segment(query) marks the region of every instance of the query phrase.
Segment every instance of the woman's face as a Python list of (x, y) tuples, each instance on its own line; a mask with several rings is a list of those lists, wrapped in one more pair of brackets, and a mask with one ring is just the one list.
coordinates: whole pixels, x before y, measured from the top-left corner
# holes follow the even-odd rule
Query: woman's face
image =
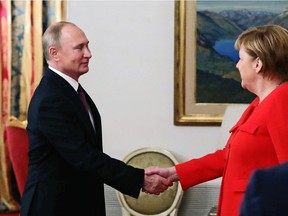
[(242, 82), (241, 83), (242, 88), (246, 89), (250, 91), (253, 89), (253, 85), (255, 84), (255, 80), (257, 77), (257, 73), (259, 69), (260, 65), (258, 64), (259, 62), (259, 58), (257, 58), (255, 59), (248, 54), (243, 46), (241, 46), (239, 50), (239, 60), (237, 64), (236, 63), (236, 68), (239, 70)]

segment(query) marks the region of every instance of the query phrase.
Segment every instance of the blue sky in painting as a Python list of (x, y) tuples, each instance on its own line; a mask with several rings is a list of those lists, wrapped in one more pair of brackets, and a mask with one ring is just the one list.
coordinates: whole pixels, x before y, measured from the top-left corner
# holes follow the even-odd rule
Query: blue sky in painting
[(217, 12), (229, 9), (229, 10), (238, 9), (246, 9), (258, 11), (269, 11), (278, 13), (283, 11), (287, 6), (288, 8), (288, 0), (276, 1), (269, 1), (265, 0), (259, 1), (249, 1), (229, 0), (198, 0), (197, 3), (197, 11), (206, 10)]

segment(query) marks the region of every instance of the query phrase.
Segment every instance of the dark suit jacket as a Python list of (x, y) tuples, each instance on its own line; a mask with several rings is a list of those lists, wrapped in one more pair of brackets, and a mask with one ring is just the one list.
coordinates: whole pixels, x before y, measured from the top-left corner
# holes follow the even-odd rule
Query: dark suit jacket
[(254, 172), (248, 185), (241, 208), (240, 213), (241, 216), (288, 216), (288, 162), (280, 165), (267, 169), (258, 170)]
[(101, 121), (100, 116), (96, 107), (89, 96), (85, 92), (94, 120), (96, 132), (93, 127), (86, 111), (79, 98), (77, 93), (69, 83), (57, 74), (48, 69), (44, 75), (31, 100), (28, 111), (28, 124), (27, 129), (29, 137), (29, 166), (28, 177), (22, 198), (21, 207), (21, 216), (93, 216), (105, 216), (104, 187), (103, 182), (124, 193), (134, 197), (138, 197), (140, 190), (143, 185), (144, 174), (144, 170), (131, 167), (120, 161), (112, 158), (102, 152), (102, 142)]

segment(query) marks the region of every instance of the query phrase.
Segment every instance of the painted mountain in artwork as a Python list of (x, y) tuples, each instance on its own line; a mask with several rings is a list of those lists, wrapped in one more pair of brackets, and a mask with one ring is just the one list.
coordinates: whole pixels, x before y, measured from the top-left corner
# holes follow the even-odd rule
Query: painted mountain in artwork
[(278, 14), (267, 11), (232, 10), (225, 10), (217, 13), (209, 11), (197, 11), (197, 46), (196, 50), (197, 74), (196, 102), (201, 103), (250, 103), (256, 96), (242, 89), (239, 73), (235, 66), (238, 60), (238, 52), (234, 48), (234, 44), (235, 40), (239, 34), (248, 28), (255, 26), (269, 24), (279, 24), (288, 29), (288, 11), (286, 8), (282, 13)]

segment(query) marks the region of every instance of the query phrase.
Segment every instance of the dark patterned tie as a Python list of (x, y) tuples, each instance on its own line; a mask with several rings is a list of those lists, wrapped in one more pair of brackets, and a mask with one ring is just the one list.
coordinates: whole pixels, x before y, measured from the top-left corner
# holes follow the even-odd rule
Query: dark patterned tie
[(85, 96), (84, 90), (80, 84), (79, 85), (77, 91), (80, 98), (87, 112), (88, 114), (89, 112), (89, 106)]

